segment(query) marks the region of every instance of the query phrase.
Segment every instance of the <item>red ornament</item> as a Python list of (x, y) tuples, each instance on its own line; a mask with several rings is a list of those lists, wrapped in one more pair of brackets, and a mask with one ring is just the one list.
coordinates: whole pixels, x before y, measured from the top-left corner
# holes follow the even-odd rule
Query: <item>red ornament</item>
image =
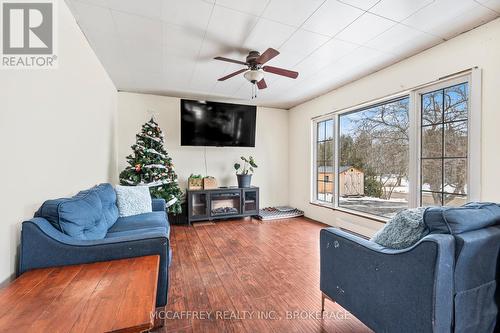
[(135, 170), (137, 173), (141, 171), (141, 165), (140, 164), (136, 164), (135, 166)]

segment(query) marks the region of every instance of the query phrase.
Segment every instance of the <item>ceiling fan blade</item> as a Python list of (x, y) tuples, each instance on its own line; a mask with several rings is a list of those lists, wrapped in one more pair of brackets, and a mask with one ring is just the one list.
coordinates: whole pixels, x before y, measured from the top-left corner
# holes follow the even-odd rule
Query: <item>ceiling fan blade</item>
[(276, 67), (270, 66), (263, 66), (262, 69), (263, 71), (268, 72), (279, 75), (284, 76), (295, 79), (298, 77), (299, 73), (294, 71), (284, 69)]
[(234, 63), (243, 65), (247, 65), (247, 63), (242, 61), (231, 59), (223, 57), (217, 56), (219, 57), (215, 57), (214, 59), (222, 61)]
[(218, 81), (223, 81), (228, 79), (232, 77), (242, 73), (246, 71), (247, 71), (246, 67), (245, 69), (242, 69), (227, 75), (223, 77), (218, 79)]
[(256, 62), (260, 64), (263, 64), (269, 61), (275, 57), (280, 54), (280, 52), (272, 48), (269, 48), (257, 58)]
[(263, 89), (267, 88), (267, 85), (264, 78), (262, 79), (261, 80), (257, 82), (257, 85), (258, 89)]

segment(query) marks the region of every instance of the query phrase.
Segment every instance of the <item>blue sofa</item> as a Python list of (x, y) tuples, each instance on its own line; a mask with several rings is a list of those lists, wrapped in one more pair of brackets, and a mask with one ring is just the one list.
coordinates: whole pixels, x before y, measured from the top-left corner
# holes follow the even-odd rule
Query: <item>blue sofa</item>
[(480, 229), (448, 234), (429, 234), (413, 246), (403, 250), (393, 250), (335, 228), (327, 228), (320, 231), (320, 286), (323, 296), (338, 303), (376, 332), (494, 332), (498, 321), (499, 292), (496, 288), (500, 270), (499, 258), (500, 248), (500, 224)]
[(153, 212), (125, 217), (118, 217), (118, 209), (116, 205), (116, 195), (113, 188), (110, 184), (102, 184), (88, 190), (80, 192), (74, 198), (52, 200), (46, 201), (32, 219), (22, 223), (20, 253), (18, 274), (37, 268), (80, 264), (150, 255), (160, 255), (160, 261), (156, 305), (161, 308), (167, 304), (168, 281), (168, 270), (171, 259), (171, 251), (169, 241), (170, 228), (165, 210), (165, 199), (153, 199)]

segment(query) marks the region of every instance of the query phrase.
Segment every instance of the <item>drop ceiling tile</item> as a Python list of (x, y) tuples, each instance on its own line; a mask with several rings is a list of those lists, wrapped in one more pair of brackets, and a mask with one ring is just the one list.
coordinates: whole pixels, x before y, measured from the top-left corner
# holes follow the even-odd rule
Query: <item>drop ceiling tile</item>
[(210, 92), (217, 95), (229, 96), (233, 97), (235, 92), (238, 92), (242, 85), (247, 88), (248, 98), (250, 98), (251, 92), (251, 85), (248, 81), (247, 82), (241, 74), (225, 81), (221, 82), (217, 81)]
[(332, 39), (304, 60), (294, 69), (302, 73), (306, 76), (311, 73), (315, 73), (326, 66), (335, 62), (359, 47), (359, 45), (350, 43), (340, 40)]
[[(289, 93), (291, 89), (295, 87), (300, 85), (301, 86), (303, 82), (305, 82), (306, 78), (302, 74), (304, 73), (300, 73), (298, 78), (296, 79), (291, 79), (283, 77), (277, 76), (278, 78), (271, 83), (273, 84), (268, 84), (269, 89), (272, 89), (272, 92), (276, 94), (276, 96), (278, 96), (284, 93)], [(307, 90), (308, 88), (305, 84), (302, 89)]]
[(497, 12), (498, 13), (500, 13), (500, 0), (475, 0), (475, 1), (488, 8)]
[(283, 54), (307, 56), (317, 49), (319, 47), (329, 40), (329, 38), (325, 36), (311, 32), (305, 30), (299, 29), (283, 46), (278, 49)]
[(403, 56), (416, 53), (437, 44), (443, 40), (435, 36), (425, 33), (419, 31), (401, 24), (397, 24), (389, 29), (366, 44), (366, 46), (385, 52)]
[(358, 19), (335, 37), (349, 42), (358, 44), (362, 45), (388, 29), (396, 24), (389, 20), (370, 13), (366, 13)]
[(135, 41), (122, 41), (120, 44), (121, 55), (125, 55), (123, 61), (127, 69), (139, 73), (145, 73), (149, 74), (156, 73), (161, 73), (163, 69), (163, 51), (161, 43), (156, 43), (144, 42), (138, 43)]
[(167, 0), (169, 1), (164, 1), (162, 9), (162, 20), (168, 23), (180, 25), (189, 29), (190, 33), (202, 36), (208, 23), (214, 5), (206, 1), (200, 0)]
[(267, 7), (263, 14), (263, 17), (277, 21), (286, 24), (298, 27), (325, 1), (323, 0), (296, 0), (292, 1), (288, 0), (272, 0)]
[(146, 5), (143, 1), (125, 0), (107, 0), (107, 6), (114, 10), (121, 11), (136, 15), (145, 17), (158, 19), (161, 17), (162, 9), (162, 0), (148, 0)]
[(339, 0), (340, 2), (365, 10), (367, 10), (376, 4), (376, 3), (381, 0)]
[(496, 17), (496, 13), (489, 9), (472, 0), (463, 0), (459, 1), (453, 0), (441, 0), (433, 3), (401, 22), (404, 24), (422, 31), (447, 39), (454, 37), (461, 32), (466, 31), (490, 20)]
[[(76, 11), (74, 15), (77, 21), (82, 27), (85, 31), (91, 34), (95, 37), (101, 37), (114, 35), (115, 31), (113, 21), (111, 14), (111, 12), (108, 8), (87, 4), (89, 3), (78, 1), (72, 1), (72, 9)], [(89, 17), (94, 17), (96, 21), (92, 22), (87, 19)]]
[(399, 22), (406, 18), (410, 16), (419, 10), (435, 1), (436, 0), (382, 0), (377, 4), (370, 9), (370, 12), (384, 17)]
[[(173, 55), (166, 54), (163, 58), (164, 63), (163, 66), (163, 76), (164, 74), (166, 88), (168, 88), (172, 90), (187, 89), (189, 88), (189, 82), (195, 68), (194, 63), (188, 59), (181, 57)], [(167, 53), (167, 49), (166, 51), (163, 53)]]
[[(111, 12), (108, 8), (91, 5), (82, 2), (72, 1), (72, 9), (76, 12), (75, 16), (80, 26), (85, 32), (86, 37), (87, 37), (92, 48), (110, 76), (115, 85), (118, 87), (122, 84), (130, 81), (129, 74), (121, 56), (120, 42), (117, 37), (112, 17)], [(87, 18), (92, 16), (93, 20), (87, 20)]]
[(335, 0), (328, 0), (306, 21), (302, 28), (314, 32), (330, 36), (334, 36), (335, 35), (364, 13), (362, 10), (342, 3)]
[(250, 35), (257, 21), (257, 17), (223, 7), (215, 6), (211, 19), (206, 32), (205, 39), (219, 44), (224, 47), (237, 48), (241, 47)]
[(68, 3), (74, 3), (79, 2), (81, 3), (94, 5), (98, 6), (105, 7), (109, 8), (109, 5), (108, 0), (67, 0)]
[[(200, 62), (195, 65), (195, 69), (191, 78), (190, 79), (190, 88), (199, 91), (210, 92), (218, 81), (217, 80), (225, 74), (225, 69), (232, 65), (231, 64), (227, 65), (221, 62), (215, 61), (208, 61), (204, 62)], [(229, 73), (229, 71), (226, 72)]]
[(360, 47), (325, 69), (324, 72), (328, 76), (339, 78), (351, 78), (362, 72), (365, 73), (372, 72), (384, 67), (393, 62), (398, 58), (396, 56), (366, 47)]
[(122, 12), (114, 11), (112, 9), (111, 13), (116, 26), (118, 37), (121, 41), (126, 41), (135, 42), (139, 45), (148, 43), (161, 45), (162, 41), (162, 22), (158, 20), (153, 20)]
[(119, 42), (120, 53), (126, 62), (126, 66), (139, 73), (154, 73), (162, 70), (162, 55), (163, 51), (162, 44), (162, 23), (158, 20), (153, 20), (121, 12), (111, 11), (113, 19), (115, 23)]
[(199, 52), (203, 41), (203, 37), (187, 32), (185, 27), (181, 26), (163, 23), (163, 37), (164, 51), (166, 56), (169, 55), (181, 57), (188, 59), (192, 61), (196, 61)]
[(153, 93), (159, 92), (166, 87), (164, 76), (159, 72), (143, 72), (137, 68), (131, 68), (130, 71), (134, 81), (128, 83), (119, 89), (124, 91), (143, 92), (148, 92), (146, 93), (155, 92)]
[(268, 3), (270, 0), (217, 0), (216, 4), (222, 6), (254, 15), (260, 16)]
[(294, 32), (296, 28), (263, 18), (260, 19), (243, 45), (249, 49), (256, 50), (262, 53), (268, 48), (271, 47), (278, 49)]

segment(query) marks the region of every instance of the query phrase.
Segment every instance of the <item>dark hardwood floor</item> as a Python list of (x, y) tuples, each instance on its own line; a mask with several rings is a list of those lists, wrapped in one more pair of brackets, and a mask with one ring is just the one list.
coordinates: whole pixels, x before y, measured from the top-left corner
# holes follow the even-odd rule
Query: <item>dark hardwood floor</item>
[(321, 294), (319, 288), (319, 232), (324, 225), (302, 218), (265, 222), (247, 218), (240, 220), (217, 222), (213, 225), (191, 227), (183, 226), (172, 226), (171, 237), (173, 260), (170, 271), (169, 303), (166, 310), (166, 326), (158, 332), (371, 332), (368, 328), (337, 304), (327, 301), (324, 318), (321, 318)]

